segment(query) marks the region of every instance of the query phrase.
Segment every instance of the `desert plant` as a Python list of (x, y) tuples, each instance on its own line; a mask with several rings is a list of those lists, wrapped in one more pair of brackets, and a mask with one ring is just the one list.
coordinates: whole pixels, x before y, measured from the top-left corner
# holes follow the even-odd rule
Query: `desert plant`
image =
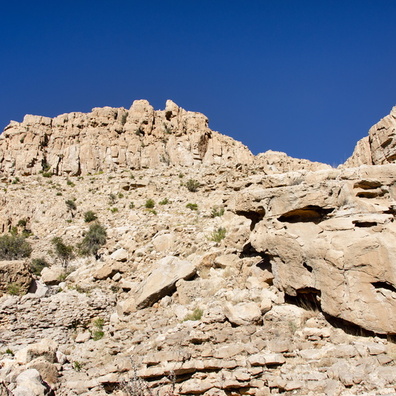
[(129, 207), (131, 209), (135, 208), (135, 206), (134, 202), (130, 202)]
[(0, 237), (0, 260), (16, 260), (27, 257), (30, 257), (32, 250), (31, 245), (27, 242), (23, 236), (9, 234), (5, 234)]
[(218, 243), (225, 238), (226, 234), (226, 229), (222, 227), (219, 227), (217, 230), (213, 231), (209, 239), (214, 242)]
[(32, 273), (38, 276), (40, 276), (42, 271), (44, 268), (49, 266), (48, 262), (43, 258), (34, 258), (33, 260), (32, 258), (30, 265), (30, 269)]
[(116, 195), (112, 193), (110, 194), (109, 195), (109, 203), (110, 205), (114, 205), (116, 202)]
[(73, 187), (75, 187), (75, 184), (69, 179), (67, 179), (67, 185)]
[(224, 213), (224, 208), (220, 208), (214, 207), (213, 209), (212, 207), (211, 216), (212, 218), (217, 217), (221, 217)]
[(8, 294), (13, 295), (21, 295), (22, 293), (22, 291), (21, 286), (14, 282), (10, 283), (9, 283), (6, 288)]
[(84, 221), (88, 223), (93, 221), (97, 220), (97, 216), (96, 216), (95, 212), (94, 212), (90, 210), (84, 213)]
[(145, 206), (147, 209), (151, 209), (154, 208), (155, 204), (155, 201), (152, 199), (148, 199), (145, 204)]
[(76, 204), (74, 200), (68, 199), (70, 200), (66, 200), (65, 203), (68, 209), (68, 210), (73, 211), (71, 210), (76, 210), (77, 208)]
[(189, 179), (186, 183), (185, 185), (187, 189), (191, 192), (196, 192), (200, 186), (200, 184), (197, 180), (191, 179)]
[(82, 363), (78, 361), (74, 361), (73, 364), (73, 368), (74, 370), (80, 372), (83, 366), (83, 364)]
[(186, 208), (189, 208), (190, 210), (197, 211), (198, 209), (198, 205), (195, 203), (188, 203), (186, 206)]
[(111, 207), (113, 208), (110, 208), (111, 213), (116, 213), (120, 210), (116, 207)]
[(73, 246), (70, 245), (66, 245), (63, 241), (61, 237), (56, 237), (51, 240), (51, 242), (55, 249), (55, 253), (61, 261), (63, 265), (63, 266), (67, 267), (67, 262), (74, 257)]
[(167, 198), (164, 199), (159, 202), (160, 205), (166, 205), (170, 203), (169, 199)]
[(184, 321), (193, 320), (191, 321), (196, 321), (201, 319), (203, 314), (203, 310), (199, 308), (195, 308), (193, 312), (185, 316), (186, 317), (182, 320)]
[(101, 246), (105, 244), (107, 239), (107, 233), (105, 228), (99, 223), (93, 223), (89, 228), (89, 229), (85, 235), (83, 240), (80, 245), (80, 252), (83, 256), (92, 255), (96, 255)]

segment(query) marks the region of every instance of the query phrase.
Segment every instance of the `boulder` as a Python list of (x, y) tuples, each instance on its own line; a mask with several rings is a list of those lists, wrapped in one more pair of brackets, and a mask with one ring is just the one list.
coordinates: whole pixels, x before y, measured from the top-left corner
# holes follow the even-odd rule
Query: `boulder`
[(156, 263), (154, 271), (149, 275), (147, 279), (142, 282), (137, 292), (136, 303), (136, 307), (139, 309), (150, 306), (166, 295), (175, 291), (176, 282), (181, 279), (190, 279), (195, 275), (196, 271), (195, 265), (186, 260), (182, 260), (174, 256), (167, 256)]

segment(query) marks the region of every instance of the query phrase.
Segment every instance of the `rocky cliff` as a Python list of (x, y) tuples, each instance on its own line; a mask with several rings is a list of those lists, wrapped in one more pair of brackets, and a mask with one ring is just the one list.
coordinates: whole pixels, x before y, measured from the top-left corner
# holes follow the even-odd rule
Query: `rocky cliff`
[[(0, 228), (3, 236), (25, 237), (32, 250), (31, 258), (0, 261), (0, 394), (29, 395), (152, 395), (272, 395), (375, 395), (395, 393), (396, 351), (394, 339), (396, 332), (395, 163), (334, 168), (270, 151), (255, 157), (243, 145), (208, 129), (205, 116), (188, 112), (168, 101), (165, 111), (155, 111), (144, 101), (136, 101), (130, 109), (95, 109), (89, 114), (74, 113), (49, 119), (27, 116), (22, 124), (12, 123), (1, 137)], [(92, 255), (80, 255), (83, 242), (94, 224), (103, 226), (107, 235), (103, 245)], [(390, 144), (374, 145), (368, 137), (357, 149), (373, 158), (385, 158), (392, 163)], [(378, 142), (389, 141), (391, 127), (375, 127)], [(72, 248), (70, 256), (57, 254), (53, 238)], [(1, 239), (0, 252), (6, 251)]]
[(0, 136), (0, 171), (8, 175), (29, 175), (43, 173), (74, 176), (116, 171), (122, 169), (162, 168), (172, 166), (221, 166), (230, 167), (250, 165), (268, 172), (283, 172), (293, 169), (317, 169), (329, 166), (289, 157), (283, 153), (267, 152), (255, 158), (245, 145), (208, 128), (208, 118), (199, 113), (186, 111), (171, 101), (167, 101), (165, 110), (156, 111), (146, 100), (136, 100), (129, 110), (122, 108), (94, 108), (91, 113), (70, 113), (51, 118), (39, 116), (26, 115), (22, 123), (12, 121)]

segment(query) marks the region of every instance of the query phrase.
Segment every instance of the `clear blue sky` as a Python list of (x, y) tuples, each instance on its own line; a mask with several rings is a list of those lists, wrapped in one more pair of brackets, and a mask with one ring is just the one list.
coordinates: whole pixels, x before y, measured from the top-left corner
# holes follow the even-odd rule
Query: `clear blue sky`
[(25, 113), (52, 116), (73, 111), (89, 112), (93, 107), (108, 106), (129, 108), (134, 99), (147, 99), (157, 109), (164, 109), (166, 99), (172, 99), (184, 109), (201, 112), (209, 117), (210, 127), (243, 142), (256, 154), (271, 149), (285, 152), (294, 157), (326, 162), (333, 165), (343, 162), (352, 152), (357, 140), (367, 135), (369, 127), (389, 113), (396, 100), (396, 0), (317, 0), (225, 1), (207, 0), (73, 1), (38, 1), (1, 1), (0, 21), (0, 131), (12, 120), (21, 121)]

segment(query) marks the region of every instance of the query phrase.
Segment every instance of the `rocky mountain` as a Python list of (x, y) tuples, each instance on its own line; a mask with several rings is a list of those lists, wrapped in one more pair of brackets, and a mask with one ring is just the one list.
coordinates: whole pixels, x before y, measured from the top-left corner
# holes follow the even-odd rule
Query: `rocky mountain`
[(205, 115), (185, 111), (168, 100), (165, 111), (154, 111), (147, 101), (135, 101), (130, 110), (107, 108), (49, 118), (27, 115), (22, 123), (12, 122), (0, 137), (0, 203), (0, 391), (0, 395), (208, 395), (376, 395), (395, 394), (396, 356), (396, 310), (395, 173), (392, 150), (395, 110), (370, 130), (368, 139), (359, 142), (352, 157), (338, 169), (271, 151), (255, 156), (240, 143), (209, 129)]

